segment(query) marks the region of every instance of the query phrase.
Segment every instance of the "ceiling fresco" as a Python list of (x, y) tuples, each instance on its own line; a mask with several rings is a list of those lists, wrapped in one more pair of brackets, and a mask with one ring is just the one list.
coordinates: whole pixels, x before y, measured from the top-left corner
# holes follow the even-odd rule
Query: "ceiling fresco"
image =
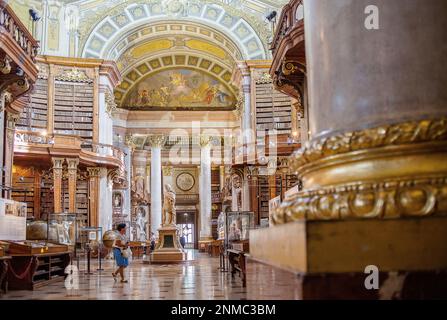
[(130, 109), (154, 109), (154, 107), (159, 107), (171, 109), (230, 109), (234, 107), (236, 100), (233, 94), (228, 87), (216, 78), (202, 71), (194, 70), (185, 68), (177, 69), (165, 70), (153, 74), (141, 80), (130, 90), (125, 99), (123, 106)]

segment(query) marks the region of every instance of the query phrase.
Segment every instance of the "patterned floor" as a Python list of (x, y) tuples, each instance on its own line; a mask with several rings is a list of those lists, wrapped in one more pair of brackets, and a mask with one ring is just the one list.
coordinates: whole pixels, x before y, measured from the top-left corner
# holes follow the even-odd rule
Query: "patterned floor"
[(247, 266), (247, 287), (243, 288), (239, 276), (232, 279), (229, 273), (219, 272), (219, 259), (211, 257), (207, 254), (189, 250), (188, 257), (192, 260), (182, 264), (153, 265), (149, 264), (143, 264), (141, 259), (132, 261), (130, 266), (125, 270), (129, 283), (125, 284), (117, 283), (112, 278), (111, 273), (115, 263), (110, 260), (103, 262), (104, 271), (97, 271), (97, 264), (93, 264), (91, 268), (93, 274), (85, 275), (86, 265), (84, 261), (80, 263), (79, 272), (78, 289), (67, 289), (63, 281), (51, 284), (33, 291), (10, 291), (0, 299), (59, 300), (63, 299), (100, 300), (104, 299), (113, 300), (135, 299), (140, 300), (152, 299), (191, 300), (279, 300), (287, 300), (300, 299), (298, 289), (298, 278), (293, 274), (275, 269), (268, 266), (250, 261)]

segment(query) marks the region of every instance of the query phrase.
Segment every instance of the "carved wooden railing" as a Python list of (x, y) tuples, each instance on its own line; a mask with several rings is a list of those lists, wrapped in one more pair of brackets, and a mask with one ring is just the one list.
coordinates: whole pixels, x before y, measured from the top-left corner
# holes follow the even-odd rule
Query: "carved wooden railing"
[(34, 62), (38, 52), (39, 46), (39, 42), (33, 38), (31, 34), (16, 15), (10, 7), (5, 0), (0, 0), (0, 32), (5, 32), (9, 33), (11, 37), (23, 50), (28, 57)]
[(279, 47), (281, 41), (291, 30), (300, 25), (304, 24), (304, 8), (303, 4), (304, 0), (292, 0), (283, 7), (278, 23), (273, 40), (271, 44), (272, 55), (275, 56), (276, 51)]
[(26, 131), (16, 130), (15, 135), (15, 144), (19, 146), (30, 145), (53, 145), (58, 143), (58, 141), (64, 140), (66, 145), (71, 144), (74, 146), (79, 146), (82, 150), (91, 152), (97, 155), (111, 157), (120, 160), (120, 166), (124, 167), (125, 159), (125, 153), (117, 147), (110, 145), (92, 142), (75, 136), (65, 135), (46, 135), (41, 132)]

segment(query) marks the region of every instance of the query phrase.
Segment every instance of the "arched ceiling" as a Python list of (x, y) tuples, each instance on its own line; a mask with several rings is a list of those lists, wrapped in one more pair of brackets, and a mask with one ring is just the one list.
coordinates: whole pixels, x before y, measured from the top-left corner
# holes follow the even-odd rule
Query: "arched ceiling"
[(235, 61), (242, 59), (242, 54), (237, 47), (226, 35), (206, 26), (193, 23), (186, 23), (171, 21), (165, 21), (146, 25), (127, 34), (125, 34), (107, 50), (110, 54), (111, 58), (117, 62), (118, 67), (122, 73), (126, 73), (133, 65), (155, 53), (164, 50), (189, 51), (193, 53), (200, 54), (209, 55), (219, 59), (221, 63), (231, 68), (234, 66)]
[(184, 22), (194, 22), (208, 27), (228, 36), (242, 54), (242, 58), (246, 60), (253, 59), (264, 59), (269, 57), (267, 41), (271, 34), (266, 23), (242, 11), (237, 10), (231, 6), (218, 1), (204, 0), (137, 0), (135, 1), (121, 1), (118, 5), (111, 7), (103, 6), (104, 8), (80, 20), (80, 34), (81, 56), (86, 57), (110, 59), (115, 52), (109, 50), (122, 36), (149, 23), (160, 22), (173, 19)]

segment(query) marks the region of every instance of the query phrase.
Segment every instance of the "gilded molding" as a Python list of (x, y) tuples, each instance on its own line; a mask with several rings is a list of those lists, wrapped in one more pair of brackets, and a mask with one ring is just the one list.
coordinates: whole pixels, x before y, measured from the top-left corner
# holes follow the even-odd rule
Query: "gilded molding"
[(106, 106), (105, 109), (106, 113), (110, 116), (112, 116), (113, 112), (117, 109), (117, 105), (115, 101), (115, 98), (113, 94), (110, 90), (106, 90), (105, 93), (105, 102)]
[(272, 218), (275, 225), (302, 220), (329, 220), (352, 219), (365, 219), (372, 218), (381, 219), (407, 217), (420, 217), (434, 215), (447, 215), (447, 177), (440, 177), (386, 181), (375, 183), (363, 183), (334, 187), (329, 187), (317, 190), (305, 191), (300, 192), (286, 199), (274, 213)]
[(163, 176), (172, 176), (173, 169), (172, 166), (163, 166), (162, 168)]
[(292, 158), (292, 169), (298, 171), (300, 167), (307, 164), (324, 158), (349, 152), (396, 145), (401, 145), (425, 142), (440, 141), (447, 140), (447, 118), (442, 119), (414, 121), (395, 124), (385, 125), (379, 127), (336, 135), (307, 142), (305, 146), (298, 150)]
[[(309, 179), (313, 188), (302, 191), (284, 200), (280, 207), (273, 214), (273, 224), (279, 224), (301, 220), (320, 220), (365, 219), (371, 218), (380, 219), (410, 217), (419, 217), (447, 214), (447, 177), (444, 164), (439, 162), (445, 154), (447, 135), (447, 119), (411, 121), (341, 134), (309, 142), (291, 158), (293, 169), (305, 179)], [(371, 159), (392, 164), (393, 161), (403, 161), (407, 157), (423, 154), (425, 158), (410, 158), (407, 163), (399, 162), (402, 170), (380, 165), (372, 166)], [(440, 151), (433, 154), (425, 152), (432, 149)], [(439, 167), (432, 168), (434, 163), (439, 163)]]
[(78, 68), (75, 67), (70, 70), (66, 70), (57, 76), (56, 75), (55, 79), (60, 81), (75, 82), (87, 83), (91, 83), (94, 81), (88, 77), (85, 72), (78, 69)]
[(257, 79), (255, 80), (256, 84), (266, 84), (274, 82), (270, 74), (266, 72), (265, 72)]

